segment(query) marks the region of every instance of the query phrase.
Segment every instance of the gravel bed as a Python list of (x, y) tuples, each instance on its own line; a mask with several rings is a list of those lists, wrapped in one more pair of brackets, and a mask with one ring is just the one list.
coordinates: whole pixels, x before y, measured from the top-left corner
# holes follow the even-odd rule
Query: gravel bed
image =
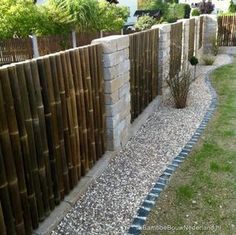
[[(157, 180), (158, 176), (162, 174), (166, 167), (181, 150), (191, 137), (200, 123), (211, 101), (211, 96), (205, 83), (204, 74), (215, 66), (199, 66), (198, 73), (202, 73), (191, 86), (188, 102), (188, 106), (184, 109), (179, 110), (173, 108), (172, 102), (166, 96), (156, 111), (152, 113), (145, 123), (139, 130), (135, 136), (131, 138), (124, 148), (111, 160), (107, 168), (89, 187), (85, 194), (82, 195), (73, 208), (58, 225), (52, 234), (68, 234), (72, 235), (76, 234), (87, 235), (99, 234), (106, 235), (124, 234), (128, 229), (139, 206)], [(217, 65), (229, 62), (229, 57), (221, 55)]]

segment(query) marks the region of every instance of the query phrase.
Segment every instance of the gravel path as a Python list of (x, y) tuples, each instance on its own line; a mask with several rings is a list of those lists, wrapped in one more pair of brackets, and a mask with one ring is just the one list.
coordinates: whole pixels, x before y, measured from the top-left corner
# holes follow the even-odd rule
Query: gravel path
[[(110, 162), (106, 170), (90, 186), (86, 192), (77, 202), (73, 209), (69, 212), (59, 224), (52, 234), (89, 235), (97, 234), (107, 235), (124, 234), (128, 229), (139, 206), (157, 180), (158, 176), (162, 174), (166, 167), (181, 150), (192, 135), (200, 123), (210, 103), (211, 96), (205, 83), (204, 76), (206, 72), (216, 66), (200, 66), (197, 74), (201, 74), (191, 87), (187, 108), (180, 110), (174, 109), (169, 99), (165, 99), (159, 108), (154, 112), (150, 116), (134, 137), (132, 137), (124, 148)], [(226, 55), (219, 55), (216, 61), (217, 66), (230, 62), (230, 57)]]

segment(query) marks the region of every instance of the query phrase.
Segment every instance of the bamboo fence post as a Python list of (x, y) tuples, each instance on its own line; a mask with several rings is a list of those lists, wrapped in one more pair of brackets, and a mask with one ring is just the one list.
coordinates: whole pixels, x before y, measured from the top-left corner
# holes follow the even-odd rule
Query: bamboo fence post
[(35, 60), (34, 60), (30, 62), (31, 71), (32, 73), (34, 90), (35, 94), (36, 104), (39, 120), (39, 124), (40, 128), (43, 153), (44, 163), (45, 161), (46, 175), (47, 181), (48, 197), (50, 208), (52, 211), (55, 207), (53, 190), (51, 173), (50, 164), (49, 152), (47, 140), (46, 127), (44, 113), (44, 105), (42, 99), (41, 88), (39, 78), (38, 69), (37, 64)]
[(30, 168), (32, 173), (34, 188), (35, 190), (37, 203), (38, 213), (39, 220), (43, 220), (45, 218), (44, 213), (44, 208), (42, 196), (41, 185), (40, 186), (39, 172), (37, 160), (37, 155), (35, 139), (33, 126), (33, 122), (31, 114), (29, 99), (25, 75), (24, 66), (21, 62), (20, 64), (16, 64), (16, 70), (19, 83), (20, 92), (22, 96), (22, 108), (24, 115), (25, 125), (28, 136), (29, 148), (30, 157), (31, 161), (31, 165)]
[[(0, 144), (0, 201), (2, 204), (2, 210), (4, 218), (4, 223), (6, 226), (7, 233), (11, 235), (16, 233), (15, 229), (14, 218), (13, 214), (12, 213), (12, 209), (9, 192), (8, 188), (10, 187), (8, 184), (5, 167), (4, 161), (4, 157), (2, 152), (2, 148)], [(0, 102), (0, 113), (1, 115), (3, 105), (1, 101)], [(0, 99), (2, 99), (2, 95), (0, 95)], [(0, 139), (2, 134), (3, 133), (0, 133)], [(1, 131), (3, 130), (1, 129), (0, 129)], [(1, 90), (0, 92), (1, 94)], [(0, 230), (1, 232), (1, 228)]]
[[(62, 112), (63, 126), (64, 140), (66, 156), (68, 171), (69, 183), (71, 186), (71, 182), (73, 177), (73, 170), (72, 157), (71, 144), (69, 128), (68, 121), (67, 108), (67, 104), (65, 88), (63, 74), (62, 67), (61, 56), (62, 55), (58, 54), (56, 56), (56, 64), (58, 71), (58, 79), (59, 89), (61, 101)], [(67, 190), (66, 187), (65, 190)], [(69, 188), (68, 191), (69, 193)]]
[(0, 234), (2, 235), (6, 235), (7, 233), (6, 232), (6, 228), (4, 220), (2, 208), (1, 201), (0, 202)]
[[(55, 56), (50, 56), (49, 60), (50, 60), (51, 69), (52, 75), (52, 80), (54, 91), (54, 95), (56, 104), (56, 108), (57, 112), (56, 112), (58, 128), (58, 134), (61, 150), (61, 167), (64, 189), (65, 193), (67, 194), (69, 191), (69, 180), (67, 164), (65, 148), (64, 134), (63, 119), (62, 112), (62, 108), (60, 94), (58, 80), (58, 69), (56, 65), (56, 60)], [(61, 195), (61, 198), (65, 197), (63, 196), (65, 195)]]
[(70, 178), (71, 184), (71, 188), (72, 188), (76, 185), (78, 181), (78, 177), (76, 165), (76, 136), (74, 126), (73, 113), (73, 109), (72, 98), (70, 92), (70, 88), (68, 78), (69, 75), (65, 53), (60, 53), (61, 58), (61, 62), (63, 71), (63, 75), (65, 90), (67, 108), (68, 120), (69, 133), (70, 139), (71, 159), (72, 160), (71, 165), (72, 163), (71, 172), (71, 180)]
[(80, 127), (81, 125), (82, 139), (83, 146), (81, 146), (81, 154), (82, 152), (81, 159), (81, 175), (85, 175), (89, 168), (89, 156), (88, 137), (87, 123), (86, 114), (86, 103), (85, 105), (86, 96), (84, 87), (83, 83), (82, 66), (82, 62), (80, 57), (81, 49), (77, 50), (76, 49), (75, 57), (77, 68), (78, 78), (74, 77), (75, 81), (75, 85), (78, 86), (78, 90), (76, 93), (77, 97), (77, 101), (79, 98), (80, 102), (80, 112), (78, 116)]
[[(19, 190), (19, 186), (16, 171), (11, 141), (10, 136), (10, 130), (9, 132), (7, 117), (9, 113), (8, 113), (13, 106), (11, 95), (11, 91), (9, 83), (7, 82), (8, 78), (6, 74), (6, 69), (1, 69), (0, 72), (0, 118), (0, 141), (2, 145), (2, 151), (4, 158), (7, 179), (9, 187), (9, 191), (11, 203), (12, 211), (13, 213), (15, 226), (11, 230), (13, 233), (14, 229), (18, 233), (24, 234), (25, 233), (23, 217)], [(8, 108), (7, 105), (11, 105)]]

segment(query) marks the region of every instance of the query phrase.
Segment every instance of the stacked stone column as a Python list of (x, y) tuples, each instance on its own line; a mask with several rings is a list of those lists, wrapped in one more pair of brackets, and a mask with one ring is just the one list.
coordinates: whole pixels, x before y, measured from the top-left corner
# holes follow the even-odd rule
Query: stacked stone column
[(182, 66), (186, 66), (185, 67), (189, 64), (188, 60), (189, 48), (189, 26), (190, 24), (188, 19), (181, 19), (183, 20), (179, 20), (178, 22), (182, 22), (183, 26), (182, 37)]
[(161, 94), (165, 91), (167, 87), (166, 80), (169, 76), (170, 62), (170, 32), (171, 28), (170, 24), (163, 24), (161, 25), (155, 25), (151, 28), (159, 28), (159, 47), (158, 51), (159, 57), (159, 82), (160, 86), (159, 86), (161, 90), (159, 94)]
[(204, 18), (203, 36), (203, 52), (204, 54), (211, 53), (212, 51), (212, 46), (215, 39), (216, 41), (217, 27), (217, 16), (215, 15), (205, 15)]
[(128, 138), (128, 133), (130, 125), (131, 120), (131, 116), (130, 93), (130, 71), (129, 48), (129, 36), (118, 35), (120, 36), (113, 36), (97, 39), (92, 42), (92, 44), (101, 43), (103, 47), (103, 60), (105, 92), (106, 121), (107, 139), (107, 150), (112, 151), (117, 150), (121, 147), (127, 142)]

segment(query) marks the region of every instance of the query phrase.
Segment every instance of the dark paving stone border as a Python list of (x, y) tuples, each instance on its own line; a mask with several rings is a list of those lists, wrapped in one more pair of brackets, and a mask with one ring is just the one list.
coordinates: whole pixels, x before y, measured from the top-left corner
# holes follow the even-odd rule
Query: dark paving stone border
[(153, 208), (161, 193), (168, 183), (171, 176), (175, 171), (181, 164), (189, 154), (194, 146), (201, 136), (209, 121), (212, 117), (216, 109), (217, 103), (217, 96), (216, 92), (212, 86), (210, 80), (210, 74), (216, 69), (226, 65), (227, 64), (223, 64), (225, 65), (217, 66), (208, 71), (205, 76), (205, 82), (208, 87), (210, 91), (211, 97), (211, 101), (210, 105), (205, 114), (203, 119), (200, 124), (191, 138), (183, 148), (179, 154), (173, 159), (172, 163), (169, 164), (163, 173), (158, 179), (156, 183), (146, 197), (137, 212), (137, 214), (134, 218), (132, 223), (128, 231), (128, 235), (137, 235), (141, 234), (142, 228), (145, 223), (150, 211)]

